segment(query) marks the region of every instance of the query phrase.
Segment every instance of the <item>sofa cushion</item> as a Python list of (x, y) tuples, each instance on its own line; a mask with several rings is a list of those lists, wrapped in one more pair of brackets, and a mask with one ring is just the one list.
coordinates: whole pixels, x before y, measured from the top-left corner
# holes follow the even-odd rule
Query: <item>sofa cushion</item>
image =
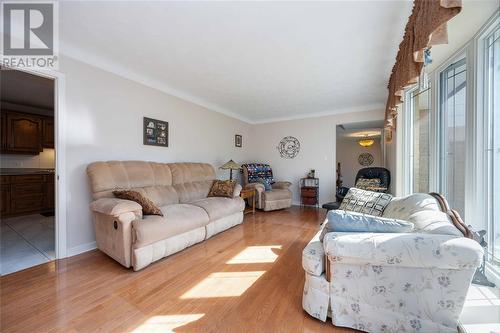
[(270, 191), (266, 191), (262, 193), (263, 199), (266, 201), (273, 201), (278, 200), (289, 199), (292, 197), (292, 193), (290, 190), (286, 189), (274, 189)]
[(161, 207), (167, 205), (179, 203), (179, 197), (174, 187), (170, 185), (162, 185), (160, 186), (153, 186), (134, 188), (130, 189), (140, 193), (154, 202), (157, 206)]
[(186, 204), (174, 204), (161, 207), (164, 217), (158, 216), (146, 216), (141, 220), (135, 220), (133, 223), (133, 228), (135, 232), (135, 237), (134, 248), (139, 248), (157, 241), (169, 238), (207, 225), (210, 220), (205, 210), (197, 206)]
[(410, 216), (416, 212), (425, 210), (436, 211), (440, 211), (439, 205), (436, 199), (430, 195), (425, 193), (414, 193), (416, 194), (409, 195), (405, 197), (399, 197), (393, 198), (384, 211), (382, 217), (388, 217), (397, 219), (408, 220)]
[(333, 232), (362, 232), (385, 233), (405, 233), (410, 232), (414, 229), (414, 224), (406, 221), (390, 218), (386, 218), (375, 216), (354, 212), (349, 212), (341, 210), (330, 210), (327, 215), (327, 221), (324, 228), (324, 231), (319, 240), (323, 240), (324, 233)]
[(357, 188), (350, 188), (347, 194), (344, 198), (339, 208), (339, 209), (349, 211), (364, 213), (376, 216), (382, 216), (383, 212), (390, 202), (393, 196), (389, 194), (362, 190)]
[(213, 180), (208, 180), (204, 181), (198, 181), (190, 182), (179, 184), (173, 185), (179, 197), (179, 203), (188, 203), (197, 200), (201, 199), (206, 198), (208, 194), (213, 183)]
[(431, 195), (424, 193), (416, 193), (414, 194), (400, 198), (394, 198), (384, 212), (383, 216), (393, 218), (406, 220), (414, 224), (415, 230), (417, 232), (423, 233), (442, 234), (460, 236), (464, 236), (453, 224), (453, 223), (447, 213), (442, 212), (436, 199)]
[(234, 198), (214, 197), (210, 197), (208, 198), (202, 199), (191, 202), (190, 204), (197, 206), (205, 210), (209, 217), (211, 222), (212, 221), (243, 211), (245, 207), (245, 202), (239, 197)]

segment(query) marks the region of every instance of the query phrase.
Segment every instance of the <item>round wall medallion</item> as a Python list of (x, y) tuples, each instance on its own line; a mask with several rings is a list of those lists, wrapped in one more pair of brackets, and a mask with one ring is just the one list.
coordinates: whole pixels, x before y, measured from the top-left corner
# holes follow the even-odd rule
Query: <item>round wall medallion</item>
[(281, 157), (291, 159), (295, 158), (298, 154), (300, 150), (300, 143), (297, 138), (296, 138), (292, 136), (287, 136), (280, 141), (278, 148)]
[(369, 153), (363, 153), (359, 155), (358, 160), (359, 164), (363, 166), (370, 166), (374, 161), (374, 156)]

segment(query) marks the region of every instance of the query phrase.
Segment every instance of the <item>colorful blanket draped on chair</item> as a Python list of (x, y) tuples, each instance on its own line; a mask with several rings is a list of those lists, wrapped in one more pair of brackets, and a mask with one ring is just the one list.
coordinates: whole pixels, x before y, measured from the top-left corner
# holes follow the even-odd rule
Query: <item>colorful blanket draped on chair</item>
[(270, 184), (274, 184), (273, 174), (270, 165), (266, 164), (253, 163), (251, 164), (243, 164), (243, 168), (244, 167), (247, 169), (248, 175), (248, 183), (252, 183), (257, 182), (259, 178), (263, 179)]

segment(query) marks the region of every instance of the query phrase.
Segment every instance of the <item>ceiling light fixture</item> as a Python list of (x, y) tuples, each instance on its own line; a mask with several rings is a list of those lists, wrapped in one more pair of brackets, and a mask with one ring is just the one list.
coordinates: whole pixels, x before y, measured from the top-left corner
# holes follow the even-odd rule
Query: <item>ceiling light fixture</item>
[(365, 138), (367, 139), (362, 139), (358, 141), (358, 144), (363, 147), (368, 147), (374, 144), (374, 140), (372, 139), (371, 139)]

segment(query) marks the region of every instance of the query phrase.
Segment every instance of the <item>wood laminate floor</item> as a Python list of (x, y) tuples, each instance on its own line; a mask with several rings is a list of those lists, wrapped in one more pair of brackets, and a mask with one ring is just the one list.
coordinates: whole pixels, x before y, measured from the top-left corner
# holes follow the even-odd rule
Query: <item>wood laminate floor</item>
[(353, 332), (346, 329), (335, 327), (328, 321), (324, 323), (310, 317), (302, 310), (301, 303), (304, 273), (301, 267), (301, 252), (318, 229), (319, 223), (324, 219), (325, 211), (321, 209), (293, 207), (287, 210), (247, 215), (243, 224), (217, 235), (208, 240), (155, 263), (137, 273), (127, 269), (97, 250), (74, 257), (45, 264), (1, 277), (1, 332), (246, 332)]

